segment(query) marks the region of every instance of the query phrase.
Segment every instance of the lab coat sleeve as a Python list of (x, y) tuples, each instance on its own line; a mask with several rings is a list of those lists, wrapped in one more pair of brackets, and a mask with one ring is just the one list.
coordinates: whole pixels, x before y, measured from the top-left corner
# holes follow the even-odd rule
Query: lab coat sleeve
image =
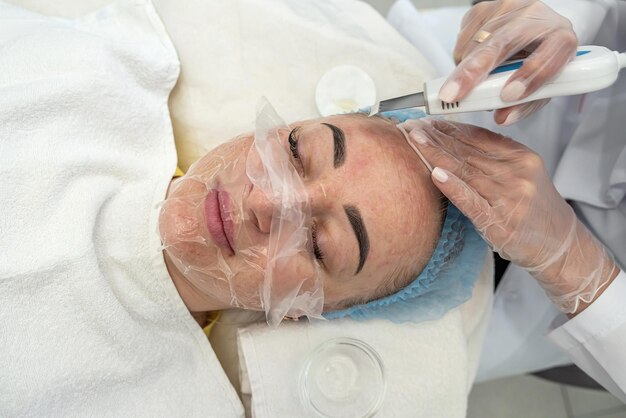
[(626, 273), (622, 270), (616, 278), (604, 292), (586, 309), (548, 334), (548, 338), (568, 353), (573, 362), (626, 404)]

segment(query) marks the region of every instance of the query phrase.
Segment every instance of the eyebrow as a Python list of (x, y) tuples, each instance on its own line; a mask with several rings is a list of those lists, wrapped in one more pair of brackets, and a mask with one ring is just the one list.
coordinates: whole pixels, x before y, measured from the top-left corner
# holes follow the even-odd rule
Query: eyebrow
[(355, 273), (355, 275), (361, 271), (368, 256), (370, 245), (367, 231), (364, 224), (362, 217), (358, 209), (355, 206), (345, 205), (344, 210), (358, 241), (359, 253), (359, 263)]
[(334, 144), (334, 155), (333, 164), (334, 168), (340, 167), (345, 161), (345, 136), (343, 130), (334, 125), (327, 123), (321, 123), (328, 127), (332, 130), (333, 134)]

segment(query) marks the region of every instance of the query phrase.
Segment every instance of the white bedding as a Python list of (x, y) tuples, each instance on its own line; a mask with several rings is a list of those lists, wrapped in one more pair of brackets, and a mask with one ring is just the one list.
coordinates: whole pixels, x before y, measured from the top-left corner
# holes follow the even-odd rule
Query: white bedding
[(163, 199), (177, 162), (167, 101), (178, 75), (179, 65), (176, 54), (150, 2), (127, 0), (78, 21), (46, 18), (0, 3), (0, 214), (0, 416), (96, 416), (241, 417), (244, 409), (204, 336), (179, 297), (165, 267), (156, 230), (157, 203)]

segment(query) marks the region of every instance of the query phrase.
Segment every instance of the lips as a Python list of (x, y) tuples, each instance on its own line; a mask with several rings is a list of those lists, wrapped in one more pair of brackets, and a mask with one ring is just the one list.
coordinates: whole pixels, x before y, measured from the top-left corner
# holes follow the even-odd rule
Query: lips
[(234, 225), (229, 215), (230, 198), (227, 192), (223, 190), (211, 189), (205, 199), (204, 205), (205, 219), (208, 230), (214, 242), (229, 255), (234, 255), (233, 237)]

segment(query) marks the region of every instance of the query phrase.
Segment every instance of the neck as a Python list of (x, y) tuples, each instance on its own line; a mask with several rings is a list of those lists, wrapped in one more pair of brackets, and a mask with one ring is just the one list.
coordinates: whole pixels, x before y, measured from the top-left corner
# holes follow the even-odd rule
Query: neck
[(170, 276), (180, 296), (192, 315), (203, 312), (222, 310), (231, 308), (232, 307), (203, 292), (191, 283), (174, 264), (167, 252), (163, 251), (165, 263)]

